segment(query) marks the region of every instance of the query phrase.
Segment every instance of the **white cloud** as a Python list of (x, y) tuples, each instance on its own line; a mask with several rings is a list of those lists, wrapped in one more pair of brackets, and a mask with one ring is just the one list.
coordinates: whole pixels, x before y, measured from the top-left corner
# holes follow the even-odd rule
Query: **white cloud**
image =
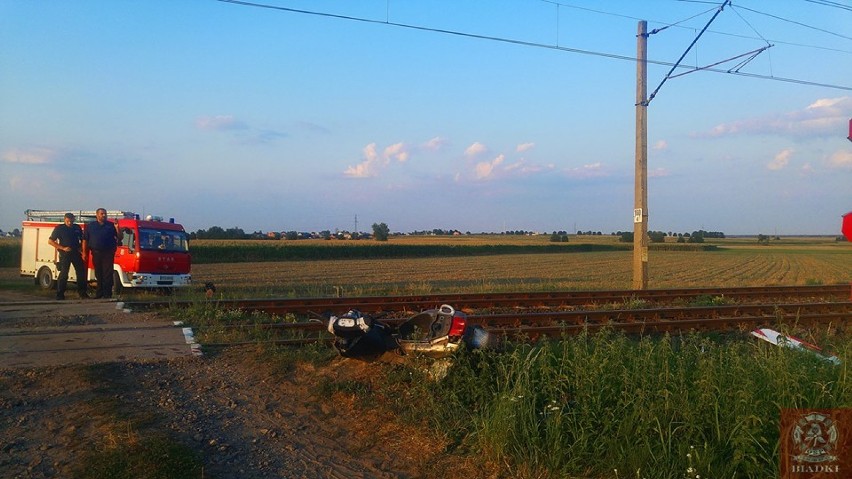
[(829, 157), (829, 163), (830, 167), (835, 168), (846, 168), (844, 169), (852, 168), (852, 151), (848, 150), (843, 151), (839, 151), (835, 153)]
[(410, 155), (405, 144), (401, 142), (389, 146), (384, 149), (382, 155), (377, 154), (377, 143), (372, 143), (365, 146), (362, 151), (363, 161), (355, 166), (350, 166), (344, 171), (344, 175), (349, 177), (358, 178), (375, 177), (383, 169), (389, 166), (391, 158), (400, 162), (404, 162), (408, 160)]
[(767, 164), (767, 167), (769, 170), (776, 171), (783, 169), (788, 165), (791, 157), (794, 151), (788, 148), (780, 152), (776, 155), (772, 161)]
[(246, 124), (230, 115), (218, 115), (216, 116), (206, 116), (197, 118), (195, 124), (197, 128), (202, 130), (217, 131), (243, 130), (249, 128)]
[(658, 151), (667, 151), (669, 146), (666, 140), (658, 140), (652, 147), (653, 150)]
[(849, 106), (850, 97), (838, 97), (840, 98), (826, 99), (819, 99), (807, 107), (809, 109), (832, 109), (839, 108), (839, 110), (842, 114), (843, 109)]
[(344, 172), (345, 177), (346, 176), (357, 178), (363, 178), (375, 176), (379, 165), (380, 159), (376, 151), (376, 143), (372, 143), (365, 146), (362, 151), (364, 160), (357, 165), (348, 167)]
[(9, 163), (32, 164), (45, 164), (52, 163), (57, 155), (56, 151), (48, 148), (44, 148), (34, 147), (36, 148), (19, 149), (15, 148), (4, 151), (0, 157), (0, 161)]
[(365, 146), (362, 150), (363, 155), (366, 160), (372, 162), (377, 160), (378, 156), (376, 151), (376, 147), (377, 147), (376, 143), (372, 143)]
[(505, 156), (502, 154), (490, 162), (481, 162), (476, 164), (475, 169), (475, 173), (476, 179), (482, 180), (491, 177), (494, 172), (494, 169), (501, 164), (505, 160)]
[(524, 143), (518, 144), (515, 151), (520, 153), (533, 149), (535, 147), (535, 143), (529, 142), (528, 143)]
[(358, 178), (366, 178), (375, 175), (370, 172), (370, 163), (366, 161), (354, 166), (350, 166), (344, 171), (344, 175), (349, 177)]
[(446, 143), (446, 139), (439, 136), (431, 139), (424, 143), (421, 147), (423, 150), (437, 151), (443, 148)]
[(504, 171), (508, 172), (512, 172), (518, 175), (524, 175), (538, 173), (544, 171), (552, 170), (556, 167), (552, 163), (545, 165), (534, 164), (528, 163), (524, 158), (518, 161), (504, 167)]
[(670, 176), (670, 172), (668, 169), (664, 168), (654, 168), (656, 169), (649, 170), (648, 173), (648, 177), (650, 178), (654, 178), (665, 177)]
[(607, 176), (608, 174), (604, 167), (599, 161), (595, 163), (583, 165), (582, 167), (568, 168), (564, 170), (569, 177), (576, 178), (590, 178)]
[(474, 157), (479, 155), (487, 151), (487, 147), (483, 144), (478, 142), (475, 142), (466, 149), (464, 153), (466, 157)]
[(407, 161), (410, 156), (404, 143), (400, 142), (390, 146), (386, 147), (384, 151), (384, 158), (389, 159), (395, 159), (401, 162)]
[(698, 137), (717, 137), (740, 134), (771, 134), (801, 137), (818, 136), (818, 137), (838, 135), (843, 134), (848, 118), (848, 113), (852, 108), (852, 97), (838, 97), (840, 98), (818, 99), (803, 109), (760, 118), (745, 119), (717, 125), (711, 131), (692, 135)]

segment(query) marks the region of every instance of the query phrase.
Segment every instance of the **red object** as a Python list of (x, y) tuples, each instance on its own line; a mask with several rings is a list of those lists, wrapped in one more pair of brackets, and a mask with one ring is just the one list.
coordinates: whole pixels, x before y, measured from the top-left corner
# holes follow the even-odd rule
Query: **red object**
[(849, 124), (849, 136), (846, 138), (851, 141), (852, 141), (852, 119), (850, 119)]
[(452, 319), (451, 326), (449, 331), (448, 336), (453, 337), (459, 337), (463, 335), (466, 325), (466, 315), (462, 312), (456, 311)]
[(843, 216), (842, 226), (841, 231), (848, 241), (852, 242), (852, 211), (851, 211)]

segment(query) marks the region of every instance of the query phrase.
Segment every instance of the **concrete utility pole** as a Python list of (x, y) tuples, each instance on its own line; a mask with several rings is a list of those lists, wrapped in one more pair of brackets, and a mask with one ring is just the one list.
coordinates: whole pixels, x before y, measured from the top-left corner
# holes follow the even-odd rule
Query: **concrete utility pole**
[(647, 177), (647, 42), (647, 22), (641, 20), (638, 24), (637, 43), (637, 57), (636, 116), (634, 214), (633, 282), (631, 287), (636, 290), (647, 290), (648, 276), (648, 234)]

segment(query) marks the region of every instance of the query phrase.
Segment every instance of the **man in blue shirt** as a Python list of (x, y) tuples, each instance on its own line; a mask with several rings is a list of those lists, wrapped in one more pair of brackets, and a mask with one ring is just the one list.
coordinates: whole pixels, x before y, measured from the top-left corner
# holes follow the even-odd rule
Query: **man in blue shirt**
[(97, 282), (97, 290), (95, 298), (111, 298), (113, 286), (113, 264), (117, 245), (121, 242), (123, 235), (119, 229), (118, 224), (107, 220), (107, 214), (105, 208), (97, 208), (96, 213), (96, 220), (87, 224), (83, 236), (83, 257), (87, 259), (88, 251), (91, 251), (95, 275)]
[(58, 267), (60, 272), (57, 284), (56, 300), (64, 300), (70, 267), (73, 263), (76, 274), (78, 295), (82, 299), (88, 298), (86, 291), (88, 270), (81, 254), (81, 244), (83, 232), (79, 225), (75, 224), (75, 215), (69, 212), (64, 215), (63, 224), (56, 226), (47, 242), (56, 249), (59, 256)]

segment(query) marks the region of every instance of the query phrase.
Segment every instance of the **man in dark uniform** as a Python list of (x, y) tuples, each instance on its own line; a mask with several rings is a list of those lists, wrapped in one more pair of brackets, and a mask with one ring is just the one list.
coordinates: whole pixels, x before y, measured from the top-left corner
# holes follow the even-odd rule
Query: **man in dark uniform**
[(113, 286), (113, 264), (117, 245), (121, 242), (123, 235), (119, 229), (118, 224), (107, 220), (107, 214), (105, 208), (97, 208), (96, 213), (96, 220), (87, 224), (83, 236), (83, 257), (88, 258), (88, 251), (91, 251), (97, 286), (96, 299), (103, 298), (111, 298)]
[(81, 254), (81, 244), (83, 233), (79, 225), (75, 224), (75, 216), (71, 213), (66, 213), (63, 220), (65, 224), (57, 225), (48, 239), (48, 243), (58, 251), (59, 257), (58, 267), (60, 272), (57, 284), (56, 300), (65, 300), (64, 294), (66, 290), (70, 267), (72, 263), (76, 272), (78, 296), (83, 299), (88, 298), (86, 291), (88, 271)]

